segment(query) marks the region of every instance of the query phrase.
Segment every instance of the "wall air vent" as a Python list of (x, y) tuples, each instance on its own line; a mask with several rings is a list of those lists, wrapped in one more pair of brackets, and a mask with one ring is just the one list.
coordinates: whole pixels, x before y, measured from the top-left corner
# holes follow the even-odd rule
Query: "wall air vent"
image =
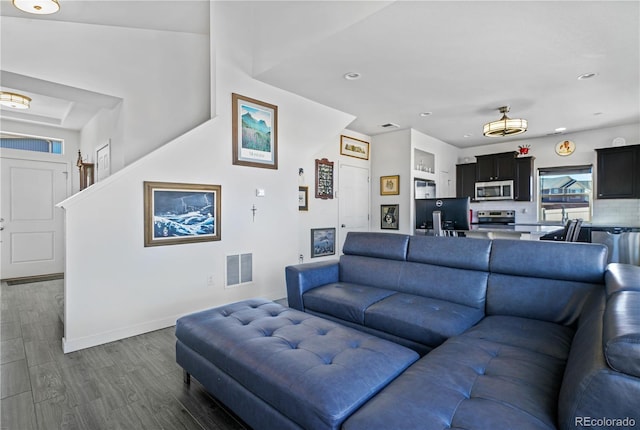
[(384, 128), (388, 129), (393, 128), (397, 128), (401, 127), (397, 124), (393, 123), (385, 123), (387, 124), (382, 124), (381, 127)]
[(225, 288), (230, 288), (253, 282), (252, 263), (252, 253), (246, 253), (244, 254), (228, 255), (226, 258), (226, 275)]

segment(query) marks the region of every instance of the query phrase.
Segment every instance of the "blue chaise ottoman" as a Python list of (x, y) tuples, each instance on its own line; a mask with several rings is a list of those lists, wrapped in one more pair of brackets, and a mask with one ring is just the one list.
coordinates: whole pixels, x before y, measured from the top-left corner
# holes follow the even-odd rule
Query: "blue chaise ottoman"
[(254, 429), (271, 428), (338, 429), (342, 422), (419, 358), (417, 353), (409, 349), (341, 325), (262, 299), (252, 299), (185, 316), (178, 320), (176, 326), (176, 361), (185, 370), (185, 382), (189, 383), (189, 375), (193, 375), (210, 392)]

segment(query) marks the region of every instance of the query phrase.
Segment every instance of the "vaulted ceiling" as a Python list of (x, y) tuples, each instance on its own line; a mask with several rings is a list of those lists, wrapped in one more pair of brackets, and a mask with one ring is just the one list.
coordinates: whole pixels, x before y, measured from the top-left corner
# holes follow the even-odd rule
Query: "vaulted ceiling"
[[(253, 33), (253, 75), (256, 79), (357, 116), (349, 128), (370, 136), (389, 131), (381, 125), (391, 123), (401, 128), (412, 128), (462, 148), (497, 142), (496, 138), (482, 137), (482, 124), (499, 118), (499, 106), (511, 105), (510, 116), (529, 120), (529, 131), (511, 140), (524, 140), (551, 134), (572, 132), (640, 122), (640, 2), (633, 1), (345, 1), (255, 1), (237, 29)], [(61, 1), (61, 12), (46, 16), (28, 16), (12, 7), (9, 0), (1, 0), (0, 15), (32, 19), (43, 19), (205, 34), (209, 31), (209, 1)], [(94, 108), (119, 102), (107, 95), (74, 92), (69, 98), (74, 105), (65, 105), (64, 92), (50, 92), (27, 115), (52, 116), (69, 115), (75, 108), (85, 116), (81, 100)], [(1, 89), (28, 91), (34, 83), (3, 69)], [(60, 120), (60, 126), (77, 127), (84, 118)], [(247, 7), (247, 2), (226, 2), (227, 7)], [(346, 73), (359, 73), (359, 79), (345, 80)], [(596, 74), (591, 79), (578, 79), (586, 73)]]

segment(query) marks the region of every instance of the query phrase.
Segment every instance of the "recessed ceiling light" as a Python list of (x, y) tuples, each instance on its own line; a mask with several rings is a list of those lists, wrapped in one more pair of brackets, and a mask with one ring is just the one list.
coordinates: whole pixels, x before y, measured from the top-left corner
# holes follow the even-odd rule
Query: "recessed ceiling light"
[(566, 131), (566, 127), (558, 127), (560, 128), (556, 128), (555, 131), (556, 132), (561, 132)]
[(473, 136), (473, 134), (469, 133), (463, 135), (464, 138), (468, 138)]
[(418, 115), (421, 117), (426, 117), (432, 115), (433, 113), (429, 111), (425, 111), (427, 112), (422, 112)]
[(576, 79), (580, 80), (584, 80), (596, 77), (597, 75), (598, 77), (598, 73), (592, 72), (588, 72), (590, 73), (585, 73), (577, 77), (579, 78)]
[(361, 78), (361, 74), (357, 72), (349, 72), (344, 75), (344, 78), (348, 80), (356, 80)]
[(605, 114), (602, 112), (596, 112), (592, 115), (597, 116), (599, 116)]

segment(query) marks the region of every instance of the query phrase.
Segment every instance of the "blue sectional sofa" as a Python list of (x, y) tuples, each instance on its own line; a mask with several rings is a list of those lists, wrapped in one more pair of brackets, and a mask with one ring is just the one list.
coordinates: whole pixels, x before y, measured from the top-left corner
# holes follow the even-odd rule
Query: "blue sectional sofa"
[(349, 233), (339, 260), (286, 267), (286, 276), (289, 307), (367, 332), (413, 349), (425, 355), (345, 421), (344, 430), (397, 428), (408, 429), (553, 429), (594, 428), (593, 424), (603, 424), (599, 428), (619, 428), (624, 419), (640, 427), (640, 267), (614, 264), (606, 267), (606, 249), (595, 244), (432, 237), (376, 233)]
[(594, 244), (428, 237), (381, 233), (349, 233), (339, 259), (286, 267), (289, 308), (261, 299), (243, 301), (183, 317), (176, 323), (177, 361), (184, 369), (186, 382), (193, 374), (205, 387), (255, 429), (517, 429), (632, 428), (640, 425), (640, 267), (618, 264), (606, 265), (606, 247)]

